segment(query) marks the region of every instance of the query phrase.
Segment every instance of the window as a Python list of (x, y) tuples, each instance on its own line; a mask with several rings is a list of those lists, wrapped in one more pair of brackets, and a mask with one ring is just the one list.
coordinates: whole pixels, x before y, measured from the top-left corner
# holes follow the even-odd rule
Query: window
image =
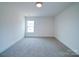
[(34, 21), (30, 20), (28, 21), (27, 22), (27, 32), (34, 32)]

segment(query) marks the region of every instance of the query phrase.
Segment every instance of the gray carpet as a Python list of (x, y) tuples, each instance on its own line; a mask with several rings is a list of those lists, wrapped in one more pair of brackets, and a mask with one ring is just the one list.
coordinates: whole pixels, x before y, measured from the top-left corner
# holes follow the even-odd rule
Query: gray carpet
[(74, 56), (78, 56), (76, 54), (64, 45), (56, 39), (54, 38), (25, 38), (23, 39), (22, 39), (18, 42), (2, 53), (0, 56), (7, 57), (68, 57), (71, 56), (69, 57)]

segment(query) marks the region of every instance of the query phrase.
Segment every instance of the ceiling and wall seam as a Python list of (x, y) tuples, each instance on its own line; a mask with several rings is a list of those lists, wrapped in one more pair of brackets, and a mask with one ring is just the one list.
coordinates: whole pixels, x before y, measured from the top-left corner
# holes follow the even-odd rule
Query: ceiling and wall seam
[(56, 15), (53, 16), (55, 17), (61, 14), (66, 10), (71, 7), (71, 6), (75, 4), (73, 1), (72, 3), (61, 11)]

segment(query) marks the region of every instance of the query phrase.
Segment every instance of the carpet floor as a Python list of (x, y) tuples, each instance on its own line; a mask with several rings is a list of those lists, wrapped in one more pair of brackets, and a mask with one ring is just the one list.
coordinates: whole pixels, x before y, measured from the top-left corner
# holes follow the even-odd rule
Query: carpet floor
[(74, 52), (67, 47), (56, 39), (54, 38), (32, 38), (34, 37), (31, 38), (27, 37), (29, 38), (24, 38), (19, 41), (12, 46), (8, 49), (2, 53), (1, 54), (0, 56), (5, 57), (70, 57), (77, 56)]

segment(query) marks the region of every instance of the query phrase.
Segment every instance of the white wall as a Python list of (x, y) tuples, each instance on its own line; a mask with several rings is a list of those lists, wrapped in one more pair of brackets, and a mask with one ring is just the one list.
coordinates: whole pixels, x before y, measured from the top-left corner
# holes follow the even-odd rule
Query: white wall
[(26, 21), (29, 20), (34, 20), (35, 22), (34, 32), (35, 31), (34, 33), (26, 33), (26, 36), (32, 36), (45, 37), (53, 37), (54, 32), (53, 31), (54, 27), (53, 29), (54, 24), (53, 21), (53, 17), (47, 17), (43, 16), (45, 17), (26, 17)]
[(24, 34), (24, 18), (16, 7), (15, 9), (14, 6), (8, 5), (4, 3), (0, 3), (0, 54), (2, 52), (12, 45), (17, 41), (22, 38), (23, 38)]
[(71, 49), (78, 54), (79, 54), (79, 3), (76, 3), (70, 7), (62, 12), (62, 13), (57, 16), (56, 17), (54, 21), (55, 21), (55, 30), (54, 28), (55, 32), (54, 36), (63, 43)]

